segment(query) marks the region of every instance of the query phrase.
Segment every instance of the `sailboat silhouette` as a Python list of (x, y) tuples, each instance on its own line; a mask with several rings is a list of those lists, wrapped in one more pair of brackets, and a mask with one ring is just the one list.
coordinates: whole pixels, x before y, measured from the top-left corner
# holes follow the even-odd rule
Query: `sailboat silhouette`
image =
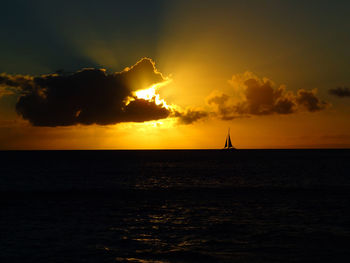
[(228, 134), (226, 138), (225, 143), (224, 149), (235, 149), (235, 147), (233, 147), (230, 137), (230, 127), (228, 130)]

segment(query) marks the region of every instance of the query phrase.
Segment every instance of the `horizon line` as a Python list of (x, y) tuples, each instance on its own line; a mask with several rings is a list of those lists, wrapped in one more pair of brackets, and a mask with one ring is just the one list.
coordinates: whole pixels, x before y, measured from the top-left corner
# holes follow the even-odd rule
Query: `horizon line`
[(262, 150), (350, 150), (350, 147), (345, 147), (321, 148), (302, 147), (298, 148), (236, 148), (232, 150), (228, 150), (223, 148), (210, 148), (206, 149), (194, 148), (171, 148), (165, 149), (157, 148), (151, 149), (153, 148), (137, 149), (107, 149), (109, 148), (103, 149), (0, 149), (0, 152), (23, 151), (23, 152), (28, 151), (214, 151), (233, 152), (237, 151)]

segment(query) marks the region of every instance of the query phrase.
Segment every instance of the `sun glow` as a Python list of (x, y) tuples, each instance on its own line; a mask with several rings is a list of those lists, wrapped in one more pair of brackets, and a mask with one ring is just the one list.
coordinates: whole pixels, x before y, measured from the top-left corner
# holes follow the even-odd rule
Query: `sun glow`
[[(178, 111), (179, 107), (175, 105), (171, 104), (169, 105), (165, 100), (160, 98), (160, 94), (158, 93), (158, 89), (168, 84), (173, 80), (167, 79), (166, 81), (159, 83), (153, 85), (146, 89), (138, 90), (133, 92), (131, 96), (127, 97), (124, 102), (126, 106), (131, 102), (137, 99), (141, 99), (146, 100), (150, 102), (154, 102), (155, 104), (172, 112)], [(148, 121), (140, 123), (123, 123), (117, 125), (119, 129), (125, 128), (123, 129), (129, 129), (137, 130), (142, 132), (151, 131), (156, 128), (156, 130), (161, 129), (167, 129), (173, 127), (177, 121), (173, 114), (165, 119), (153, 121)]]
[(151, 86), (153, 87), (147, 89), (141, 90), (139, 90), (135, 92), (135, 96), (139, 99), (151, 100), (152, 99), (155, 97), (156, 97), (156, 90), (154, 86)]
[(164, 108), (169, 109), (175, 109), (175, 105), (168, 105), (165, 100), (160, 98), (160, 96), (157, 92), (159, 88), (168, 84), (173, 80), (170, 79), (163, 82), (152, 85), (151, 87), (146, 89), (135, 91), (133, 94), (136, 98), (150, 101), (154, 101), (156, 105), (162, 105)]

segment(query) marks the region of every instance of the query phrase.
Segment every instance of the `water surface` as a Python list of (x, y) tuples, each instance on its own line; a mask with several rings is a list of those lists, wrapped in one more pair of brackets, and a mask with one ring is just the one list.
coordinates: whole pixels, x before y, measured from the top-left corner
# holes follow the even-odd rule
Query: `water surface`
[(0, 234), (0, 262), (343, 262), (350, 258), (349, 246), (350, 242), (350, 150), (283, 150), (193, 151), (164, 151), (20, 151), (0, 152), (0, 193), (1, 201)]

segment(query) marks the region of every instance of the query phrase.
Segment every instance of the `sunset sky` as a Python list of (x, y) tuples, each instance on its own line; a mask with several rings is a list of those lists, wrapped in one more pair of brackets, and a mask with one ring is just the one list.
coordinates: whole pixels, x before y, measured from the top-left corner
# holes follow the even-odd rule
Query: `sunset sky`
[(223, 147), (228, 128), (230, 128), (232, 143), (238, 148), (350, 148), (350, 1), (287, 1), (182, 0), (172, 1), (82, 1), (6, 0), (1, 3), (0, 27), (2, 36), (0, 46), (0, 149), (218, 149)]

